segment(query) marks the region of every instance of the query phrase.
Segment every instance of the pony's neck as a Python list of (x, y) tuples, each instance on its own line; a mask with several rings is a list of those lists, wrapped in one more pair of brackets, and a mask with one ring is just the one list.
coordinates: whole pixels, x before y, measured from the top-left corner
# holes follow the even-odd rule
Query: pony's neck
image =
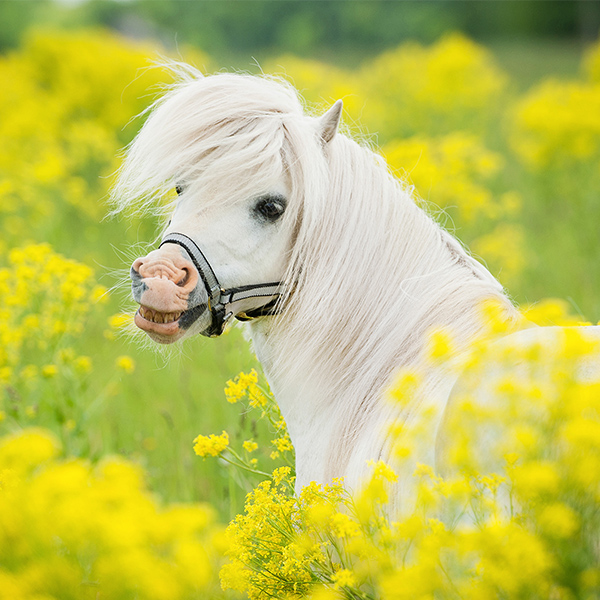
[(471, 258), (451, 235), (444, 231), (390, 179), (383, 182), (369, 206), (366, 197), (357, 199), (357, 187), (339, 198), (340, 218), (328, 220), (327, 231), (314, 231), (314, 253), (301, 268), (302, 284), (295, 288), (289, 307), (279, 318), (260, 320), (251, 325), (254, 345), (286, 422), (296, 450), (297, 485), (344, 476), (353, 486), (365, 475), (367, 459), (388, 458), (384, 432), (387, 420), (413, 418), (425, 401), (443, 403), (449, 379), (443, 369), (429, 372), (428, 383), (421, 396), (394, 411), (382, 398), (395, 373), (402, 368), (422, 370), (426, 364), (425, 347), (430, 331), (443, 327), (452, 335), (457, 353), (465, 350), (481, 330), (480, 305), (486, 299), (495, 299), (504, 304), (508, 318), (513, 310), (500, 285), (484, 267)]

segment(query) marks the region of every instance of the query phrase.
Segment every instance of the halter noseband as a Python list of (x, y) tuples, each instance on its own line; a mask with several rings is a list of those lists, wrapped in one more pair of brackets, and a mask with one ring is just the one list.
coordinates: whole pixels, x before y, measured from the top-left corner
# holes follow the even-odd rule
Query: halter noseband
[[(167, 243), (177, 244), (185, 249), (197, 269), (208, 295), (207, 307), (213, 320), (204, 334), (211, 337), (216, 337), (222, 334), (226, 324), (232, 316), (241, 321), (247, 321), (258, 317), (278, 314), (275, 309), (278, 299), (282, 292), (282, 282), (248, 285), (225, 289), (220, 284), (210, 264), (198, 246), (189, 236), (179, 233), (169, 233), (161, 242), (158, 248)], [(239, 303), (237, 309), (232, 305)], [(261, 303), (256, 300), (267, 300)], [(243, 308), (245, 304), (247, 308)]]

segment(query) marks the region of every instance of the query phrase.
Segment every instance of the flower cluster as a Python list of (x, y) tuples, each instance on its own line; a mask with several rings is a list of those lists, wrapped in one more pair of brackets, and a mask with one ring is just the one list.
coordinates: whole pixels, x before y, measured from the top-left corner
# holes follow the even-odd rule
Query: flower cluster
[(459, 34), (450, 34), (428, 47), (413, 43), (405, 43), (366, 62), (354, 71), (344, 70), (324, 63), (287, 56), (279, 57), (268, 64), (270, 72), (282, 72), (312, 102), (321, 104), (343, 98), (347, 113), (355, 123), (360, 123), (386, 140), (417, 135), (437, 135), (460, 131), (480, 132), (497, 114), (509, 80), (485, 48)]
[(225, 389), (225, 394), (226, 398), (229, 403), (235, 403), (247, 397), (248, 402), (251, 407), (264, 407), (267, 403), (267, 398), (261, 389), (258, 385), (258, 374), (254, 368), (248, 373), (240, 373), (232, 380), (227, 381)]
[(198, 435), (194, 441), (194, 451), (197, 455), (202, 457), (211, 456), (218, 456), (229, 446), (229, 436), (224, 430), (221, 435), (216, 435), (212, 434), (208, 436)]
[[(33, 363), (35, 359), (43, 361), (49, 358), (64, 339), (79, 335), (83, 331), (85, 319), (91, 307), (90, 300), (101, 297), (105, 290), (95, 284), (92, 270), (87, 266), (59, 255), (47, 244), (37, 244), (11, 250), (8, 256), (8, 264), (0, 269), (0, 370), (4, 381), (14, 383), (31, 379), (42, 365)], [(51, 376), (56, 368), (49, 365), (43, 370), (46, 376)], [(67, 354), (60, 355), (63, 360), (75, 361), (74, 357)], [(76, 363), (84, 369), (89, 360)]]
[(5, 224), (0, 242), (0, 253), (20, 239), (30, 239), (30, 232), (35, 230), (40, 238), (54, 243), (59, 239), (64, 242), (65, 224), (93, 240), (97, 235), (97, 225), (107, 210), (98, 199), (105, 196), (111, 175), (118, 166), (116, 157), (120, 148), (131, 139), (137, 127), (130, 119), (145, 108), (151, 99), (147, 94), (148, 88), (170, 79), (164, 69), (148, 69), (151, 58), (161, 51), (154, 45), (135, 44), (104, 31), (82, 31), (77, 33), (39, 32), (29, 35), (20, 51), (0, 57), (0, 78), (4, 83), (0, 96), (0, 114), (11, 116), (0, 119), (0, 137), (3, 141), (0, 151), (0, 216)]
[(438, 135), (458, 131), (479, 131), (489, 125), (490, 120), (498, 111), (508, 80), (487, 50), (459, 34), (449, 34), (427, 49), (417, 43), (406, 43), (395, 49), (384, 53), (365, 65), (361, 73), (365, 97), (369, 99), (365, 109), (365, 121), (373, 131), (382, 131), (389, 138), (407, 137), (415, 134)]
[[(262, 477), (269, 476), (269, 471), (265, 470), (266, 465), (280, 462), (283, 468), (293, 469), (294, 461), (294, 449), (285, 422), (269, 389), (259, 384), (258, 374), (254, 368), (249, 373), (241, 372), (233, 379), (226, 382), (225, 393), (226, 400), (230, 403), (244, 402), (246, 410), (243, 414), (239, 429), (232, 437), (236, 443), (230, 445), (230, 434), (224, 430), (220, 435), (199, 435), (194, 440), (194, 452), (201, 457), (218, 456), (234, 467), (244, 472)], [(263, 439), (268, 436), (270, 440), (269, 445), (259, 445), (254, 439), (257, 435)], [(246, 430), (249, 426), (252, 437), (248, 438)], [(250, 479), (247, 483), (251, 487)]]
[(0, 594), (6, 598), (37, 598), (58, 597), (67, 599), (102, 598), (109, 600), (136, 598), (147, 600), (175, 600), (210, 596), (215, 590), (214, 573), (223, 538), (222, 529), (215, 525), (212, 509), (194, 504), (161, 506), (143, 484), (143, 474), (138, 467), (119, 458), (105, 459), (95, 466), (82, 459), (61, 459), (58, 441), (45, 430), (25, 430), (20, 433), (0, 439)]
[(517, 105), (513, 141), (514, 148), (525, 161), (534, 168), (564, 168), (564, 160), (575, 163), (592, 159), (597, 161), (600, 154), (600, 83), (592, 83), (576, 81), (567, 82), (556, 80), (550, 80), (544, 82), (529, 92)]
[(116, 359), (112, 377), (105, 378), (90, 391), (90, 387), (99, 353), (89, 356), (90, 348), (86, 346), (82, 354), (81, 342), (90, 320), (90, 313), (99, 309), (109, 296), (106, 289), (96, 283), (92, 269), (85, 265), (57, 254), (48, 244), (33, 244), (19, 248), (13, 248), (6, 258), (6, 265), (0, 268), (0, 421), (6, 430), (37, 424), (50, 428), (58, 433), (67, 448), (88, 446), (83, 426), (90, 416), (90, 407), (101, 402), (106, 389), (112, 385), (111, 379), (134, 372), (135, 362), (131, 357), (123, 355)]
[(485, 217), (495, 219), (517, 213), (520, 207), (514, 195), (506, 195), (497, 202), (485, 184), (496, 175), (502, 166), (503, 161), (500, 155), (486, 149), (475, 135), (458, 132), (439, 138), (431, 138), (413, 137), (402, 140), (397, 140), (384, 147), (383, 151), (390, 166), (400, 172), (403, 177), (415, 185), (421, 196), (441, 207), (451, 210), (456, 207), (461, 222), (469, 223), (478, 218)]

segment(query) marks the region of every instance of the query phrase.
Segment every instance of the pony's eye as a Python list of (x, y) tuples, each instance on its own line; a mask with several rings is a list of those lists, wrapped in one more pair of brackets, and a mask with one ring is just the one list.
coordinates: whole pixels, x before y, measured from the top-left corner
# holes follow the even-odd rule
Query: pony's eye
[(286, 206), (286, 201), (283, 196), (275, 195), (276, 196), (270, 195), (259, 198), (254, 207), (254, 212), (262, 219), (272, 222), (276, 221), (284, 213)]
[(175, 188), (177, 195), (179, 196), (184, 193), (184, 189), (182, 185), (176, 185)]

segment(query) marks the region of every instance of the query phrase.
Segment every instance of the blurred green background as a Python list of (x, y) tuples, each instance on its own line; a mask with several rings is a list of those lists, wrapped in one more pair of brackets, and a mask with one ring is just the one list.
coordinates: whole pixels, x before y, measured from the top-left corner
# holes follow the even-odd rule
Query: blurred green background
[(35, 25), (75, 28), (101, 25), (137, 38), (157, 38), (168, 48), (180, 44), (192, 44), (202, 48), (223, 61), (247, 62), (250, 55), (259, 59), (284, 52), (291, 52), (304, 57), (329, 58), (347, 64), (371, 56), (408, 39), (431, 43), (448, 31), (460, 31), (475, 40), (486, 43), (545, 42), (577, 44), (594, 41), (600, 24), (600, 4), (593, 0), (553, 1), (517, 0), (476, 2), (459, 0), (404, 1), (376, 0), (290, 0), (286, 1), (268, 0), (100, 0), (56, 2), (52, 0), (1, 0), (0, 50), (18, 46), (24, 31)]
[(32, 27), (51, 27), (70, 30), (86, 27), (106, 27), (133, 39), (155, 39), (172, 52), (183, 46), (192, 45), (201, 48), (217, 59), (220, 66), (254, 70), (256, 60), (260, 63), (275, 55), (290, 53), (350, 67), (408, 39), (430, 44), (447, 31), (459, 31), (493, 49), (500, 61), (523, 86), (541, 74), (570, 75), (583, 47), (596, 39), (600, 23), (600, 3), (596, 0), (403, 0), (64, 0), (0, 0), (0, 50), (5, 51), (18, 46), (25, 32)]
[[(159, 55), (189, 60), (209, 72), (233, 69), (286, 73), (314, 106), (323, 106), (342, 96), (345, 101), (345, 119), (352, 129), (376, 141), (398, 174), (409, 178), (440, 220), (481, 257), (520, 305), (559, 297), (576, 319), (600, 320), (600, 196), (600, 53), (596, 41), (600, 20), (600, 2), (458, 1), (201, 1), (153, 0), (68, 2), (0, 0), (0, 301), (0, 386), (0, 433), (32, 425), (48, 426), (59, 435), (69, 454), (95, 459), (116, 451), (145, 466), (151, 486), (169, 500), (205, 500), (215, 504), (225, 519), (238, 513), (245, 493), (256, 483), (193, 455), (192, 440), (197, 434), (227, 431), (238, 442), (253, 436), (262, 443), (261, 466), (272, 469), (270, 433), (262, 430), (236, 405), (226, 404), (222, 391), (226, 380), (257, 363), (238, 329), (217, 340), (196, 339), (166, 353), (123, 329), (133, 308), (127, 290), (127, 265), (154, 242), (158, 224), (153, 218), (106, 219), (106, 194), (122, 147), (132, 139), (142, 120), (131, 120), (156, 96), (154, 85), (169, 78), (164, 71), (145, 68)], [(13, 249), (48, 242), (54, 252), (92, 268), (95, 273), (76, 285), (83, 298), (59, 306), (66, 263), (34, 250), (14, 254)], [(24, 294), (18, 285), (43, 276), (51, 283)], [(54, 302), (52, 331), (42, 330), (38, 324)], [(95, 284), (115, 289), (104, 297)]]

